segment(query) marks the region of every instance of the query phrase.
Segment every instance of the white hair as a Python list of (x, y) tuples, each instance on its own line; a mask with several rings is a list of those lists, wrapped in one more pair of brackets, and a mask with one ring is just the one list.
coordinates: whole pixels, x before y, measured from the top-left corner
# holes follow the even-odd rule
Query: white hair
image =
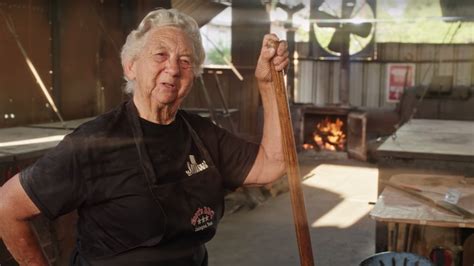
[[(130, 32), (126, 39), (126, 41), (122, 48), (121, 57), (122, 67), (125, 67), (125, 63), (134, 60), (138, 55), (143, 47), (144, 47), (147, 33), (154, 27), (165, 26), (172, 26), (183, 30), (192, 41), (193, 53), (193, 71), (195, 75), (199, 75), (202, 70), (202, 65), (205, 58), (205, 54), (199, 29), (199, 27), (195, 20), (191, 17), (174, 9), (157, 9), (147, 14), (136, 29)], [(133, 80), (129, 80), (125, 75), (126, 84), (123, 91), (126, 93), (132, 94), (134, 89), (135, 83)]]

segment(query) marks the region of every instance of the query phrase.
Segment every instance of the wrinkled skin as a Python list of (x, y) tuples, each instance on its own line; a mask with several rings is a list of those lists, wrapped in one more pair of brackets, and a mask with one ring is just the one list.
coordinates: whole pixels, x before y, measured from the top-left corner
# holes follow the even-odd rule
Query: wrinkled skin
[(146, 35), (145, 45), (137, 57), (133, 61), (125, 63), (125, 73), (129, 79), (135, 80), (134, 94), (133, 99), (141, 117), (150, 121), (157, 123), (168, 124), (174, 120), (174, 117), (180, 105), (192, 87), (194, 78), (192, 57), (193, 53), (192, 41), (181, 29), (171, 26), (162, 26), (153, 29)]
[[(268, 83), (272, 81), (271, 78), (270, 64), (274, 65), (276, 71), (282, 71), (287, 67), (289, 62), (289, 58), (288, 45), (286, 41), (280, 41), (278, 37), (274, 34), (266, 34), (262, 42), (262, 45), (255, 72), (255, 76), (258, 82)], [(273, 45), (276, 44), (276, 47)]]

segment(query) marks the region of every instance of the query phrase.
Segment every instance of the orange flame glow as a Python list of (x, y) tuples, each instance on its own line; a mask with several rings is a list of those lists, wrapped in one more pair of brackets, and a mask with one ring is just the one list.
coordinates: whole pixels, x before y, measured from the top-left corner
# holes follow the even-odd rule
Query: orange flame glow
[(305, 150), (315, 148), (319, 150), (337, 151), (344, 150), (346, 142), (346, 135), (343, 130), (344, 123), (341, 119), (337, 118), (333, 122), (328, 116), (325, 119), (315, 125), (315, 130), (313, 133), (313, 138), (314, 144), (306, 143), (302, 145)]

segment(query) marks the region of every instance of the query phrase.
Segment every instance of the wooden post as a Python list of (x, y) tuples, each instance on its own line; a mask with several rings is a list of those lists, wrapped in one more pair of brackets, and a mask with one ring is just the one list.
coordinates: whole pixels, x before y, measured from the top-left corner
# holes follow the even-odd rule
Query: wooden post
[(243, 82), (230, 82), (229, 88), (233, 95), (238, 96), (240, 100), (235, 100), (231, 98), (229, 104), (239, 109), (239, 133), (247, 137), (255, 140), (259, 139), (260, 130), (258, 116), (260, 96), (257, 89), (258, 84), (255, 78), (255, 71), (256, 63), (255, 59), (259, 57), (263, 37), (270, 31), (270, 22), (269, 15), (260, 1), (252, 0), (239, 0), (232, 2), (232, 34), (231, 38), (232, 42), (231, 53), (232, 62), (244, 78)]
[[(276, 71), (272, 63), (271, 65), (271, 72), (273, 89), (276, 91), (276, 96), (281, 130), (282, 132), (282, 142), (286, 165), (289, 184), (290, 194), (294, 221), (299, 251), (300, 261), (300, 265), (305, 266), (314, 266), (311, 242), (307, 220), (307, 218), (302, 190), (298, 160), (295, 147), (295, 140), (290, 116), (287, 93), (285, 85), (282, 71)], [(277, 44), (273, 43), (276, 50)]]

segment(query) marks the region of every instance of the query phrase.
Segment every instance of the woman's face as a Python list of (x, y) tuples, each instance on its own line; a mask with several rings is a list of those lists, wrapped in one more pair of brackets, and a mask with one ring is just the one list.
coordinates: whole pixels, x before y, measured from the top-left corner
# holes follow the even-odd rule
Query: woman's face
[(132, 63), (131, 68), (131, 76), (128, 78), (135, 78), (135, 83), (134, 94), (139, 94), (140, 98), (148, 97), (152, 103), (161, 106), (179, 106), (192, 87), (194, 77), (193, 66), (193, 49), (191, 40), (181, 29), (171, 26), (163, 26), (152, 29), (145, 37), (145, 43), (144, 47)]

